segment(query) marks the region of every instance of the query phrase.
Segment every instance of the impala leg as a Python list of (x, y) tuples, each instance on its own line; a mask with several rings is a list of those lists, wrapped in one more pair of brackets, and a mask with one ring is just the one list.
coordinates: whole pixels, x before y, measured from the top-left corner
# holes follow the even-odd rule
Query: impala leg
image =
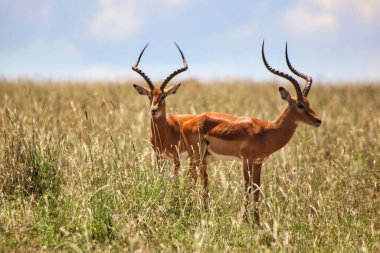
[(252, 180), (252, 163), (251, 161), (247, 159), (243, 159), (243, 172), (245, 184), (245, 207), (244, 218), (247, 222), (249, 221), (248, 217), (249, 199), (250, 194), (252, 187), (251, 188), (252, 182), (251, 184)]
[[(194, 183), (196, 183), (198, 175), (198, 171), (197, 173), (198, 168), (201, 169), (202, 165), (202, 161), (204, 157), (201, 155), (205, 153), (201, 151), (205, 149), (204, 144), (198, 141), (198, 136), (193, 136), (186, 140), (188, 148), (188, 154), (190, 158), (190, 174), (192, 179)], [(194, 143), (194, 145), (193, 145), (189, 143)]]
[(175, 156), (174, 159), (174, 176), (177, 180), (178, 176), (180, 167), (180, 160), (178, 156)]
[(164, 161), (163, 160), (159, 154), (157, 152), (156, 155), (156, 159), (159, 172), (162, 172), (163, 168)]
[(258, 207), (259, 201), (260, 192), (260, 188), (261, 170), (262, 164), (254, 164), (253, 173), (252, 172), (253, 177), (253, 181), (254, 197), (255, 206), (254, 207), (254, 218), (256, 223), (259, 224), (260, 224), (260, 219)]
[(200, 174), (203, 185), (203, 199), (207, 209), (207, 202), (209, 194), (208, 189), (208, 179), (207, 168), (206, 153), (207, 147), (206, 143), (200, 142), (198, 148), (194, 150), (195, 149), (192, 150), (191, 157), (192, 157), (191, 164), (191, 172), (193, 176), (194, 181), (196, 182), (198, 175), (198, 171), (197, 171), (199, 168), (199, 174)]
[(208, 179), (207, 166), (207, 162), (206, 158), (207, 158), (209, 142), (206, 138), (207, 137), (203, 137), (203, 141), (201, 142), (200, 143), (200, 150), (199, 154), (200, 158), (200, 172), (203, 183), (203, 188), (204, 186), (203, 192), (203, 196), (204, 202), (206, 205), (207, 208), (208, 202), (209, 193), (208, 188)]
[(197, 162), (196, 158), (192, 157), (190, 161), (189, 175), (190, 175), (191, 180), (194, 185), (195, 186), (197, 179), (198, 175), (197, 174), (198, 160)]
[(208, 179), (207, 166), (207, 162), (205, 158), (203, 158), (201, 162), (200, 172), (202, 181), (203, 181), (203, 188), (204, 186), (203, 193), (203, 197), (205, 204), (207, 204), (209, 195), (208, 186)]

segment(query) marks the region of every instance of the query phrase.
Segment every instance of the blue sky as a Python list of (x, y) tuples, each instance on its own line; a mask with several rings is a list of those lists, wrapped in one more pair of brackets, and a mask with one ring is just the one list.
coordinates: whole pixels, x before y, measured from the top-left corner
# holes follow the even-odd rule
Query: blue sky
[(218, 78), (247, 78), (257, 80), (270, 80), (274, 78), (263, 66), (261, 58), (261, 43), (265, 38), (267, 60), (276, 68), (287, 71), (284, 55), (285, 42), (288, 42), (290, 57), (294, 66), (321, 81), (380, 81), (380, 0), (299, 0), (285, 1), (263, 0), (237, 0), (233, 1), (219, 0), (201, 1), (197, 0), (67, 0), (0, 0), (0, 76), (8, 78), (22, 77), (60, 79), (103, 79), (114, 80), (140, 77), (130, 69), (146, 42), (150, 43), (139, 66), (154, 79), (162, 79), (176, 68), (181, 66), (180, 55), (172, 42), (177, 42), (183, 50), (190, 68), (181, 77)]

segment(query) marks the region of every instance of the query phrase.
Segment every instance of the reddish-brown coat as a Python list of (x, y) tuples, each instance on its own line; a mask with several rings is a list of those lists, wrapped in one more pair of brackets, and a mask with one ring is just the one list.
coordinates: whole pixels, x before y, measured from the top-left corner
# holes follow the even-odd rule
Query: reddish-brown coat
[[(289, 142), (296, 130), (298, 123), (301, 122), (318, 127), (321, 123), (320, 119), (310, 107), (309, 102), (305, 96), (301, 102), (295, 98), (291, 98), (288, 92), (284, 88), (280, 88), (281, 97), (288, 102), (287, 106), (274, 121), (266, 121), (249, 117), (237, 117), (226, 114), (204, 113), (198, 116), (194, 117), (183, 123), (182, 129), (182, 133), (190, 158), (191, 156), (193, 167), (200, 167), (201, 176), (204, 182), (205, 191), (204, 195), (207, 199), (208, 191), (208, 185), (207, 166), (205, 161), (205, 157), (210, 154), (215, 156), (230, 157), (234, 157), (243, 161), (243, 171), (245, 180), (246, 196), (246, 208), (248, 205), (248, 197), (253, 183), (255, 190), (255, 201), (259, 200), (260, 173), (262, 164), (270, 155), (283, 147)], [(255, 208), (255, 218), (258, 222), (259, 216)], [(192, 173), (196, 178), (196, 174)]]

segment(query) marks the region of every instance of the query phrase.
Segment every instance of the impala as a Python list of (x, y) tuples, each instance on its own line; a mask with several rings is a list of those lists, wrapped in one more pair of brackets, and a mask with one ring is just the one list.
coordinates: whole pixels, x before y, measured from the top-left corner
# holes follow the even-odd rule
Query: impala
[(187, 154), (185, 147), (181, 144), (180, 129), (180, 125), (185, 121), (195, 116), (192, 115), (174, 115), (166, 113), (165, 98), (170, 95), (175, 94), (181, 85), (180, 83), (169, 88), (165, 89), (167, 85), (171, 80), (174, 77), (182, 72), (186, 71), (188, 68), (185, 58), (181, 50), (177, 44), (175, 44), (181, 55), (183, 63), (183, 67), (176, 70), (169, 75), (158, 88), (154, 86), (150, 79), (138, 66), (142, 56), (149, 43), (148, 43), (141, 52), (135, 65), (132, 66), (132, 69), (142, 76), (149, 86), (149, 89), (135, 84), (133, 85), (139, 94), (148, 96), (150, 103), (151, 125), (150, 140), (156, 154), (156, 156), (159, 167), (161, 167), (161, 158), (170, 158), (174, 160), (175, 169), (174, 170), (175, 175), (177, 176), (180, 165), (180, 156)]
[(208, 198), (208, 180), (206, 158), (209, 155), (222, 159), (237, 159), (243, 161), (243, 172), (245, 184), (245, 211), (244, 216), (248, 220), (248, 210), (249, 198), (252, 188), (254, 189), (254, 199), (255, 203), (254, 212), (255, 221), (259, 224), (260, 220), (257, 205), (259, 198), (261, 168), (264, 161), (273, 153), (285, 146), (291, 139), (297, 127), (300, 122), (317, 127), (321, 126), (321, 120), (311, 108), (307, 98), (312, 84), (312, 78), (300, 72), (293, 68), (289, 60), (286, 46), (285, 54), (288, 67), (294, 74), (306, 80), (306, 85), (303, 91), (296, 79), (289, 75), (274, 69), (268, 63), (265, 57), (264, 50), (264, 41), (262, 47), (262, 57), (264, 64), (268, 70), (274, 74), (287, 79), (294, 86), (297, 96), (292, 98), (290, 94), (285, 88), (280, 87), (279, 91), (282, 99), (286, 101), (287, 105), (276, 119), (272, 121), (267, 121), (249, 117), (235, 117), (231, 115), (233, 120), (229, 119), (227, 115), (221, 117), (217, 116), (213, 113), (204, 113), (186, 121), (183, 125), (182, 130), (186, 146), (193, 165), (200, 168), (200, 173), (204, 186), (204, 198)]
[[(169, 158), (173, 159), (174, 163), (174, 173), (177, 177), (180, 166), (180, 158), (188, 156), (187, 150), (183, 143), (181, 136), (181, 127), (184, 122), (195, 117), (195, 115), (174, 115), (166, 113), (165, 98), (170, 95), (176, 93), (181, 84), (180, 83), (165, 90), (165, 88), (172, 78), (188, 69), (188, 66), (182, 51), (179, 46), (175, 44), (181, 55), (184, 66), (176, 70), (169, 75), (158, 88), (154, 86), (150, 79), (138, 66), (142, 56), (149, 43), (143, 48), (143, 49), (138, 58), (136, 64), (132, 66), (132, 69), (142, 76), (149, 86), (149, 89), (135, 84), (133, 85), (139, 94), (148, 96), (150, 103), (151, 125), (150, 140), (153, 148), (156, 154), (156, 158), (160, 168), (162, 159)], [(230, 115), (226, 115), (218, 113), (209, 113), (215, 116), (222, 117), (232, 120), (237, 117)], [(195, 172), (197, 171), (191, 170), (193, 177)]]

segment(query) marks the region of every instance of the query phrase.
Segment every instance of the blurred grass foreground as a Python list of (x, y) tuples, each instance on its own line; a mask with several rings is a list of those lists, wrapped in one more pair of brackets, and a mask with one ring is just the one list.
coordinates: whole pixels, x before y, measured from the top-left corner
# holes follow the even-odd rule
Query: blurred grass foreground
[[(293, 138), (287, 146), (270, 157), (263, 167), (262, 178), (262, 191), (260, 208), (262, 228), (243, 221), (243, 178), (241, 163), (215, 161), (210, 164), (210, 200), (208, 212), (203, 208), (201, 183), (194, 190), (189, 187), (187, 175), (187, 160), (182, 160), (179, 181), (173, 180), (173, 165), (169, 160), (161, 173), (155, 166), (155, 156), (149, 142), (149, 100), (137, 94), (130, 83), (118, 84), (96, 83), (92, 84), (50, 83), (43, 85), (29, 80), (11, 81), (1, 80), (0, 85), (0, 251), (100, 251), (201, 251), (257, 251), (261, 250), (307, 252), (311, 251), (330, 252), (380, 251), (380, 85), (314, 85), (309, 96), (311, 106), (324, 121), (319, 130), (303, 124), (299, 126)], [(186, 80), (176, 94), (166, 100), (167, 112), (178, 114), (196, 114), (208, 111), (215, 111), (237, 115), (246, 115), (269, 120), (274, 119), (286, 105), (280, 97), (276, 83), (263, 84), (240, 81), (225, 83), (201, 83), (195, 80)], [(294, 95), (294, 88), (287, 88)]]

